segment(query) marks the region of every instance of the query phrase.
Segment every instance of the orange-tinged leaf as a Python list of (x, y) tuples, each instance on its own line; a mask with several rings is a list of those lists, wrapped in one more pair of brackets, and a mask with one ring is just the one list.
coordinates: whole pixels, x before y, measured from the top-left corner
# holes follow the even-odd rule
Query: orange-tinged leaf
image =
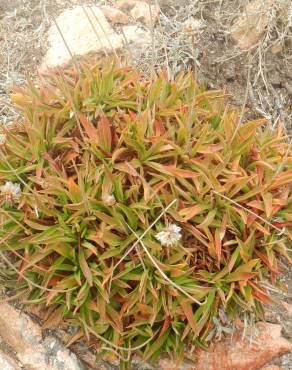
[(112, 308), (111, 305), (107, 305), (106, 308), (106, 314), (108, 319), (116, 330), (120, 332), (122, 332), (123, 328), (123, 325), (122, 320), (119, 313)]
[(244, 264), (239, 266), (235, 271), (225, 277), (224, 280), (228, 282), (231, 282), (244, 280), (248, 280), (256, 275), (256, 274), (257, 273), (252, 271), (255, 266), (258, 262), (258, 259), (254, 259)]
[(17, 105), (21, 107), (25, 107), (32, 103), (32, 97), (27, 95), (21, 94), (23, 93), (15, 93), (10, 95), (11, 100)]
[(83, 200), (83, 196), (80, 188), (75, 182), (73, 177), (70, 177), (68, 180), (68, 189), (71, 196), (73, 200), (77, 202), (81, 202)]
[(44, 323), (42, 326), (42, 328), (43, 330), (49, 328), (54, 327), (52, 326), (57, 326), (61, 321), (63, 317), (63, 313), (64, 309), (63, 306), (62, 306), (53, 311), (53, 312)]
[(162, 327), (158, 337), (160, 337), (165, 333), (169, 326), (171, 322), (171, 320), (169, 316), (165, 316), (167, 317), (165, 319)]
[(222, 118), (225, 136), (226, 137), (226, 141), (229, 142), (233, 136), (234, 134), (235, 125), (237, 120), (238, 115), (237, 112), (235, 112), (227, 113), (227, 111), (226, 109)]
[(252, 208), (259, 209), (257, 210), (264, 211), (264, 205), (262, 201), (260, 200), (255, 200), (248, 202), (247, 205), (248, 206)]
[(212, 210), (208, 212), (210, 213), (208, 213), (206, 218), (205, 219), (201, 224), (197, 225), (197, 227), (202, 229), (209, 226), (213, 221), (216, 216), (217, 210), (215, 209)]
[(233, 210), (237, 212), (241, 217), (241, 218), (245, 225), (246, 224), (248, 223), (248, 218), (246, 214), (246, 211), (242, 209), (237, 207), (238, 206), (234, 206)]
[(210, 145), (205, 145), (200, 147), (197, 151), (199, 153), (210, 154), (223, 149), (223, 145), (221, 144), (208, 144)]
[(135, 168), (130, 163), (126, 162), (119, 162), (121, 163), (117, 163), (114, 165), (114, 169), (118, 169), (119, 171), (127, 173), (132, 176), (137, 177), (139, 177), (139, 175)]
[(80, 253), (79, 254), (79, 261), (80, 267), (90, 287), (91, 286), (93, 285), (93, 280), (92, 273), (89, 267), (85, 258), (85, 255), (83, 250), (81, 249)]
[(98, 124), (98, 143), (101, 148), (107, 152), (109, 152), (111, 151), (112, 143), (112, 135), (110, 126), (109, 122), (105, 117), (101, 117)]
[(99, 139), (98, 133), (96, 129), (90, 121), (88, 121), (84, 114), (78, 113), (78, 115), (79, 119), (87, 134), (89, 138), (97, 143), (98, 143)]
[(279, 175), (273, 179), (271, 184), (269, 188), (269, 190), (272, 190), (281, 186), (287, 184), (291, 185), (292, 183), (292, 169), (291, 171), (287, 171), (282, 174)]
[(273, 195), (270, 193), (263, 193), (262, 196), (264, 202), (265, 212), (267, 217), (270, 217), (272, 215), (273, 211), (273, 204), (272, 206), (273, 199)]
[(223, 215), (222, 219), (222, 223), (221, 224), (219, 237), (220, 241), (222, 241), (225, 235), (227, 226), (227, 214), (226, 211)]
[(67, 163), (74, 160), (75, 159), (79, 156), (79, 153), (75, 152), (77, 151), (71, 150), (73, 151), (69, 151), (64, 155), (63, 160), (63, 162)]
[(213, 241), (211, 242), (209, 242), (208, 247), (208, 252), (212, 258), (216, 259), (217, 255), (216, 251), (216, 247)]
[(267, 304), (271, 303), (271, 299), (267, 293), (262, 289), (259, 288), (256, 283), (255, 283), (251, 281), (250, 280), (249, 285), (251, 285), (254, 291), (254, 296), (263, 303), (266, 304)]
[(263, 118), (260, 119), (254, 120), (253, 120), (246, 123), (242, 125), (240, 125), (240, 127), (238, 131), (236, 136), (237, 142), (241, 143), (249, 138), (254, 135), (257, 127), (265, 125), (267, 123), (267, 119)]
[(269, 267), (269, 268), (272, 272), (279, 273), (280, 271), (280, 270), (277, 266), (273, 266), (266, 255), (263, 253), (257, 250), (255, 250), (255, 254), (262, 260), (265, 265)]
[(241, 156), (240, 155), (236, 157), (233, 161), (231, 165), (232, 172), (233, 171), (237, 171), (239, 167), (239, 164)]
[(188, 229), (193, 236), (197, 239), (204, 245), (207, 247), (209, 246), (209, 242), (205, 239), (205, 235), (202, 232), (192, 225), (188, 223), (185, 224), (186, 229)]
[(186, 222), (198, 214), (199, 214), (206, 209), (206, 206), (205, 206), (198, 204), (194, 206), (181, 209), (178, 213), (179, 213), (179, 215), (183, 217), (183, 221)]
[(271, 170), (271, 171), (275, 171), (275, 169), (270, 163), (260, 160), (256, 161), (255, 160), (254, 164), (257, 164), (255, 165), (265, 167), (267, 168)]
[(152, 315), (153, 313), (153, 307), (145, 304), (139, 303), (137, 303), (137, 306), (142, 314), (147, 316), (148, 315)]
[(180, 304), (187, 319), (195, 335), (198, 335), (198, 330), (197, 326), (195, 322), (194, 315), (191, 303), (186, 300), (181, 300)]
[(220, 230), (217, 228), (215, 231), (215, 247), (217, 259), (220, 263), (221, 258), (222, 246), (222, 242), (221, 242), (222, 240), (220, 236)]
[(235, 200), (236, 202), (240, 202), (247, 199), (251, 198), (256, 195), (260, 193), (262, 191), (262, 187), (255, 187), (253, 188), (247, 193), (236, 198)]
[(269, 236), (270, 234), (269, 229), (268, 231), (267, 227), (264, 226), (259, 223), (260, 222), (254, 221), (252, 224), (252, 226), (256, 228), (258, 230), (263, 234)]
[(175, 167), (176, 166), (164, 166), (164, 168), (172, 174), (172, 175), (177, 176), (184, 178), (191, 178), (198, 177), (198, 174), (194, 172), (196, 171), (187, 170)]
[(62, 170), (60, 166), (49, 154), (49, 153), (46, 152), (42, 154), (43, 157), (50, 165), (55, 171), (65, 178), (66, 178), (66, 173)]
[(66, 347), (70, 347), (73, 343), (77, 341), (81, 338), (83, 337), (84, 333), (83, 329), (79, 329), (78, 331), (71, 336), (68, 340), (66, 344)]

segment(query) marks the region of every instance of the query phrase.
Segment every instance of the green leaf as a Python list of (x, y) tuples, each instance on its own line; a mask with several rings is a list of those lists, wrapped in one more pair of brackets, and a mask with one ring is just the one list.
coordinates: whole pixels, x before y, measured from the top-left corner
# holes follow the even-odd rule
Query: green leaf
[(256, 272), (251, 271), (253, 270), (253, 269), (257, 264), (259, 260), (258, 259), (254, 259), (244, 264), (239, 266), (236, 270), (224, 278), (224, 280), (228, 282), (249, 280), (250, 279), (256, 275)]
[(80, 267), (90, 287), (93, 285), (93, 280), (92, 273), (89, 267), (85, 258), (85, 255), (83, 249), (81, 249), (78, 256)]

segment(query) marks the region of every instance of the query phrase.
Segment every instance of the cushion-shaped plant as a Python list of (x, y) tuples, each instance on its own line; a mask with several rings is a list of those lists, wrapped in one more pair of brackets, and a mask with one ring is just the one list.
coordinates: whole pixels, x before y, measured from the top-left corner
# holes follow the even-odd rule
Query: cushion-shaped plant
[(146, 361), (155, 361), (161, 352), (175, 353), (181, 359), (185, 345), (206, 346), (216, 333), (219, 320), (238, 317), (243, 311), (253, 312), (262, 317), (262, 304), (270, 300), (262, 281), (269, 277), (274, 284), (280, 269), (277, 262), (280, 255), (289, 256), (287, 245), (291, 240), (292, 208), (291, 185), (292, 181), (291, 154), (281, 123), (275, 131), (263, 118), (241, 124), (238, 110), (228, 105), (224, 91), (205, 91), (203, 86), (197, 85), (191, 73), (184, 73), (169, 81), (164, 72), (147, 82), (135, 69), (118, 67), (110, 64), (107, 68), (82, 64), (77, 72), (74, 68), (41, 76), (38, 87), (29, 82), (27, 89), (20, 89), (12, 97), (23, 113), (24, 120), (16, 127), (2, 132), (0, 148), (1, 257), (9, 267), (5, 274), (5, 284), (12, 287), (25, 303), (39, 306), (47, 311), (46, 327), (63, 323), (77, 328), (72, 340), (86, 340), (104, 352), (113, 351), (125, 363), (134, 354), (142, 355)]

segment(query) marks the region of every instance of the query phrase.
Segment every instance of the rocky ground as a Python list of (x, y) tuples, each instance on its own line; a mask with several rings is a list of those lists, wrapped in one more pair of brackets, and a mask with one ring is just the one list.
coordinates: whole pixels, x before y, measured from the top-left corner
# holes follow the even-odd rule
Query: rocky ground
[[(280, 119), (290, 134), (292, 127), (292, 4), (290, 0), (156, 0), (149, 5), (139, 0), (86, 1), (66, 0), (0, 0), (0, 124), (7, 125), (17, 119), (18, 113), (10, 103), (9, 96), (12, 85), (22, 85), (28, 76), (34, 79), (39, 70), (66, 64), (70, 58), (70, 53), (92, 54), (97, 58), (115, 53), (148, 73), (160, 68), (166, 69), (171, 76), (183, 69), (192, 68), (201, 82), (205, 82), (208, 88), (226, 88), (232, 97), (232, 103), (248, 112), (248, 116), (266, 116), (275, 128)], [(236, 336), (218, 345), (209, 353), (201, 353), (195, 367), (192, 356), (184, 365), (184, 369), (230, 370), (236, 369), (257, 370), (270, 363), (265, 369), (292, 369), (291, 341), (292, 337), (292, 318), (291, 271), (283, 265), (283, 284), (291, 288), (285, 293), (271, 291), (278, 302), (267, 308), (267, 324), (255, 324), (249, 321), (245, 326), (252, 328), (253, 332), (246, 333), (243, 342)], [(116, 369), (114, 362), (104, 361), (95, 367), (93, 354), (83, 346), (72, 347), (79, 359), (65, 348), (62, 342), (66, 336), (65, 332), (42, 333), (35, 315), (20, 314), (12, 307), (4, 303), (0, 309), (0, 368), (6, 370), (21, 369), (68, 370), (92, 368), (101, 369)], [(178, 369), (168, 359), (160, 359), (160, 369)], [(57, 24), (66, 42), (61, 39)], [(86, 7), (75, 8), (79, 3)]]

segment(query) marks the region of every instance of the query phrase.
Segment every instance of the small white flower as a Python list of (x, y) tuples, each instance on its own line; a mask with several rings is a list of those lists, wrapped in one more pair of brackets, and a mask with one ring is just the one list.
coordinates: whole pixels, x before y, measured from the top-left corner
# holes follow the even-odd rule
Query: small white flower
[(75, 114), (74, 111), (70, 111), (69, 117), (72, 118), (73, 118)]
[(19, 184), (15, 183), (10, 182), (12, 181), (7, 181), (4, 185), (0, 186), (0, 193), (5, 196), (5, 201), (7, 202), (11, 202), (12, 199), (16, 201), (18, 201), (20, 197), (21, 193), (21, 189)]
[(6, 139), (6, 134), (5, 133), (1, 133), (0, 131), (0, 145), (3, 145), (5, 143)]
[(164, 246), (171, 246), (177, 243), (181, 238), (182, 237), (181, 232), (181, 228), (175, 224), (170, 224), (170, 225), (166, 227), (163, 231), (160, 232), (155, 235), (155, 238), (160, 241), (160, 243)]
[(116, 203), (116, 199), (115, 199), (114, 195), (107, 195), (103, 197), (103, 199), (104, 203), (108, 206), (112, 206)]

